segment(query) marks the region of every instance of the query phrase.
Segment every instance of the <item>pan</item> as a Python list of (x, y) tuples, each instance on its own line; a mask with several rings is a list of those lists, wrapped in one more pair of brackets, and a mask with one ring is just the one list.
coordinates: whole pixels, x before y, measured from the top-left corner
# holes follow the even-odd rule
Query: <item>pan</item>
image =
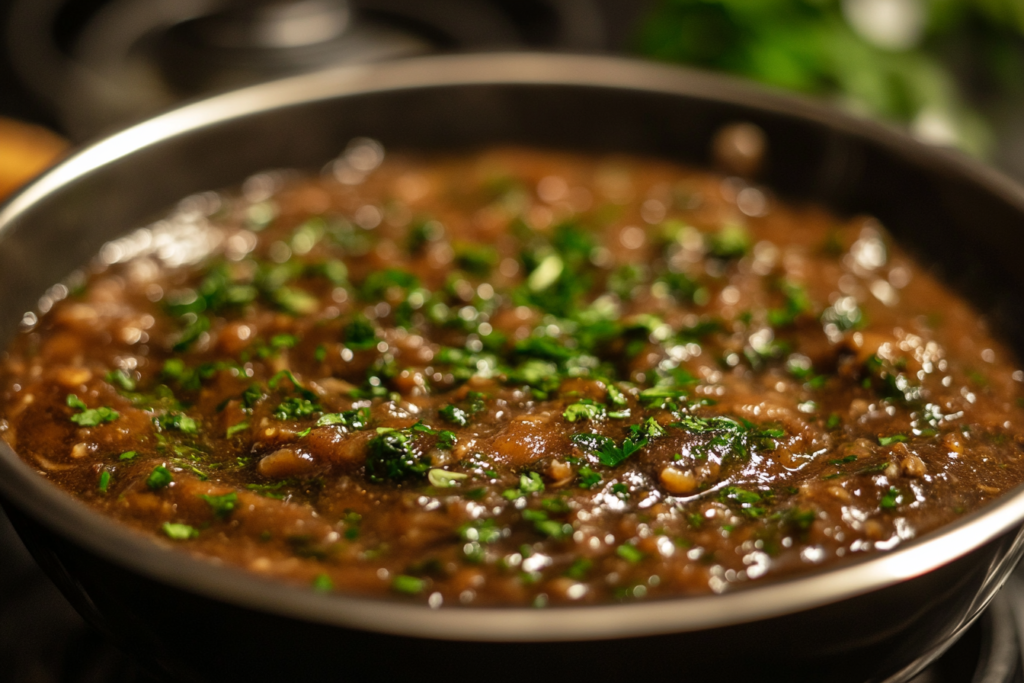
[[(1020, 301), (1024, 301), (1024, 190), (997, 173), (955, 152), (920, 145), (902, 133), (828, 108), (704, 73), (613, 58), (519, 53), (433, 57), (331, 71), (266, 84), (186, 105), (85, 147), (27, 187), (0, 211), (0, 343), (7, 344), (45, 290), (83, 264), (107, 241), (154, 219), (185, 195), (235, 185), (252, 173), (274, 167), (320, 169), (355, 136), (370, 136), (397, 150), (468, 150), (500, 142), (588, 152), (627, 152), (706, 167), (713, 133), (728, 122), (751, 122), (765, 130), (770, 152), (758, 180), (790, 200), (820, 202), (839, 214), (870, 213), (880, 218), (900, 242), (971, 298), (1020, 352), (1024, 347)], [(1019, 487), (986, 508), (897, 549), (806, 575), (751, 586), (728, 594), (588, 607), (431, 608), (392, 600), (317, 594), (166, 549), (94, 512), (48, 483), (0, 442), (0, 495), (14, 525), (36, 559), (84, 617), (161, 678), (185, 681), (467, 679), (620, 680), (667, 675), (680, 680), (905, 681), (948, 648), (982, 611), (1013, 569), (1023, 551), (1024, 491)]]

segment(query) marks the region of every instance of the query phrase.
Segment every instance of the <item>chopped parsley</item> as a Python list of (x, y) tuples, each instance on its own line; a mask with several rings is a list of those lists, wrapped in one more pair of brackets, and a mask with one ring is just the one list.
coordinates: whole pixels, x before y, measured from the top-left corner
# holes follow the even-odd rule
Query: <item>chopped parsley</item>
[(442, 417), (450, 423), (460, 427), (466, 426), (469, 422), (470, 416), (468, 412), (454, 405), (449, 404), (442, 407), (439, 412)]
[(152, 419), (160, 432), (172, 430), (178, 431), (186, 434), (195, 435), (199, 433), (199, 429), (197, 421), (193, 418), (183, 413), (173, 412)]
[(602, 481), (602, 476), (588, 466), (582, 466), (578, 472), (579, 488), (591, 489)]
[(321, 573), (314, 577), (311, 586), (314, 591), (321, 592), (329, 592), (334, 589), (334, 585), (328, 574)]
[(440, 488), (447, 488), (457, 486), (459, 481), (467, 479), (469, 475), (464, 473), (451, 472), (440, 468), (429, 469), (427, 476), (429, 483), (434, 486)]
[(108, 407), (102, 407), (91, 409), (75, 394), (69, 394), (65, 402), (68, 406), (81, 411), (70, 416), (70, 420), (79, 426), (90, 427), (117, 420), (121, 416), (118, 412)]
[(407, 575), (396, 575), (393, 580), (391, 586), (394, 591), (402, 594), (415, 595), (422, 593), (426, 589), (427, 580)]
[(879, 504), (880, 508), (887, 510), (893, 509), (903, 502), (904, 496), (902, 492), (896, 487), (890, 486), (890, 487), (880, 500)]
[(726, 486), (719, 491), (719, 500), (737, 507), (742, 514), (751, 518), (762, 517), (766, 511), (764, 505), (767, 501), (764, 493), (745, 489), (734, 486)]
[(162, 525), (162, 529), (169, 538), (180, 541), (190, 540), (199, 537), (199, 531), (190, 525), (182, 523), (176, 523), (166, 522)]
[(278, 404), (273, 413), (274, 417), (279, 420), (296, 420), (310, 417), (321, 410), (319, 404), (304, 397), (288, 397)]
[(481, 245), (465, 243), (455, 245), (455, 262), (458, 267), (474, 275), (487, 276), (498, 263), (498, 254), (495, 248), (489, 245)]
[(238, 502), (238, 497), (236, 492), (231, 492), (220, 495), (208, 495), (204, 494), (199, 496), (208, 504), (216, 517), (224, 519), (230, 515), (230, 513), (236, 509)]
[(173, 480), (173, 475), (164, 465), (160, 465), (154, 468), (146, 480), (146, 485), (152, 490), (159, 490), (169, 485)]
[(572, 535), (573, 530), (570, 524), (557, 521), (549, 518), (548, 513), (542, 510), (526, 509), (522, 511), (522, 518), (526, 521), (532, 522), (535, 531), (545, 536), (556, 539), (561, 539), (566, 538)]
[(564, 419), (569, 422), (575, 422), (585, 420), (600, 420), (605, 414), (605, 408), (589, 399), (569, 405), (563, 413)]
[(464, 541), (473, 542), (478, 542), (482, 544), (492, 544), (504, 537), (504, 532), (494, 519), (487, 518), (464, 523), (457, 529), (458, 537)]
[(225, 436), (229, 439), (233, 437), (237, 434), (249, 429), (250, 425), (248, 421), (244, 421), (237, 424), (230, 426), (227, 428)]
[(365, 429), (368, 425), (371, 418), (370, 409), (366, 407), (361, 408), (338, 413), (325, 413), (316, 421), (316, 426), (339, 425), (350, 429), (357, 430)]
[(636, 564), (643, 560), (646, 555), (634, 545), (627, 543), (619, 545), (616, 549), (616, 555), (632, 564)]
[(743, 256), (751, 249), (752, 241), (749, 231), (740, 223), (727, 223), (720, 230), (705, 237), (706, 246), (710, 255), (722, 259), (735, 259)]
[(378, 342), (376, 328), (365, 316), (357, 315), (343, 328), (343, 338), (347, 347), (355, 351), (363, 351), (375, 348)]
[(586, 558), (576, 558), (564, 574), (567, 577), (577, 581), (582, 581), (586, 580), (593, 566), (593, 562)]
[(767, 320), (770, 326), (777, 328), (790, 326), (803, 314), (810, 312), (812, 305), (805, 288), (797, 284), (784, 280), (779, 286), (784, 296), (784, 304), (782, 309), (770, 309), (767, 313)]
[(105, 377), (106, 381), (124, 391), (133, 393), (136, 389), (136, 381), (122, 369), (118, 368), (107, 373)]
[(430, 457), (417, 447), (412, 428), (405, 430), (398, 430), (387, 428), (378, 428), (378, 435), (369, 442), (365, 466), (368, 478), (373, 482), (396, 481), (425, 476), (430, 468)]

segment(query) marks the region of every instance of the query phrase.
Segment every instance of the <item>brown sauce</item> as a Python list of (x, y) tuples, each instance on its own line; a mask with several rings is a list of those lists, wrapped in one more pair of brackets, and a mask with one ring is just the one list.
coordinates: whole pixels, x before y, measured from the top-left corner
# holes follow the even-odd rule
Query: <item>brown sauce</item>
[(985, 504), (1024, 479), (1017, 362), (969, 306), (912, 261), (872, 218), (839, 219), (817, 207), (787, 206), (759, 186), (658, 161), (625, 157), (601, 158), (517, 149), (432, 158), (383, 157), (378, 144), (357, 140), (326, 176), (260, 173), (234, 192), (189, 197), (165, 220), (108, 245), (81, 276), (51, 289), (3, 359), (0, 434), (38, 472), (79, 499), (164, 544), (322, 590), (407, 595), (434, 605), (583, 603), (717, 592), (899, 546)]

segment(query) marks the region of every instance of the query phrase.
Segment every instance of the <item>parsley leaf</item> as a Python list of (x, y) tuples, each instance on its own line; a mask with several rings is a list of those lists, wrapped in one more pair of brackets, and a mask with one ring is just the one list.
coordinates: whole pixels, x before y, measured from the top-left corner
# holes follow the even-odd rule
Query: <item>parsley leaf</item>
[(474, 542), (478, 542), (484, 544), (490, 544), (498, 541), (503, 537), (504, 533), (503, 529), (499, 527), (494, 519), (483, 519), (464, 523), (457, 530), (458, 535), (463, 541)]
[(165, 522), (162, 527), (163, 531), (170, 539), (182, 541), (193, 539), (199, 537), (199, 531), (193, 527), (187, 524)]
[(589, 433), (578, 433), (570, 437), (572, 443), (584, 451), (590, 453), (596, 452), (606, 445), (610, 444), (614, 445), (612, 439), (604, 435)]
[(334, 584), (327, 574), (322, 573), (313, 578), (311, 586), (314, 591), (321, 592), (331, 592), (334, 588)]
[(118, 412), (108, 407), (103, 407), (92, 409), (87, 408), (86, 404), (76, 395), (69, 394), (66, 400), (67, 406), (80, 410), (81, 412), (71, 415), (69, 419), (74, 423), (79, 425), (88, 427), (97, 426), (103, 423), (117, 420), (120, 416)]
[(579, 484), (580, 488), (591, 489), (602, 481), (602, 476), (588, 466), (580, 467), (578, 474), (579, 476)]
[(705, 236), (705, 242), (709, 253), (716, 258), (725, 259), (735, 259), (743, 256), (751, 249), (752, 241), (750, 234), (744, 226), (738, 223), (726, 223), (718, 232)]
[(424, 476), (430, 468), (430, 458), (414, 446), (411, 429), (401, 431), (388, 428), (378, 428), (378, 435), (369, 442), (365, 466), (368, 478), (373, 482), (396, 481)]
[(498, 254), (494, 247), (489, 245), (465, 243), (455, 245), (455, 262), (458, 267), (469, 273), (480, 276), (487, 276), (498, 263)]
[(880, 508), (885, 509), (893, 509), (904, 501), (903, 493), (895, 487), (891, 486), (886, 494), (881, 499), (879, 503)]
[(204, 494), (200, 496), (210, 507), (216, 517), (223, 519), (227, 517), (236, 507), (238, 503), (238, 496), (234, 491), (229, 493), (220, 495), (208, 495)]
[(245, 421), (236, 424), (228, 427), (226, 431), (226, 438), (230, 439), (235, 436), (235, 435), (248, 429), (250, 426), (249, 422)]
[(128, 375), (123, 369), (118, 368), (107, 373), (105, 377), (107, 382), (127, 392), (133, 392), (136, 388), (136, 384), (133, 378)]
[(616, 467), (632, 455), (640, 450), (647, 445), (648, 439), (644, 437), (637, 438), (633, 437), (626, 437), (623, 441), (621, 446), (615, 446), (614, 442), (610, 440), (602, 445), (597, 452), (597, 455), (600, 463), (608, 467)]
[(373, 324), (363, 315), (357, 315), (343, 328), (343, 338), (347, 347), (355, 351), (360, 351), (369, 350), (375, 348), (377, 344), (377, 331)]
[(576, 581), (584, 581), (587, 577), (593, 565), (592, 561), (586, 558), (576, 558), (571, 565), (566, 571), (564, 575)]
[(393, 580), (391, 587), (395, 592), (412, 595), (415, 595), (423, 592), (427, 585), (427, 580), (407, 575), (396, 575)]
[(538, 493), (544, 491), (545, 487), (542, 479), (539, 473), (535, 472), (524, 472), (520, 476), (518, 488), (505, 490), (502, 494), (507, 500), (514, 500), (522, 496), (532, 493)]
[(572, 526), (569, 524), (549, 519), (547, 512), (540, 510), (526, 509), (522, 511), (522, 518), (533, 523), (535, 530), (543, 535), (557, 539), (566, 538), (572, 534)]
[(616, 548), (616, 553), (620, 558), (624, 559), (632, 564), (638, 564), (646, 555), (634, 545), (628, 543), (624, 543)]
[(569, 405), (563, 413), (564, 419), (569, 422), (575, 422), (583, 420), (598, 420), (605, 416), (605, 411), (604, 407), (590, 400), (585, 400)]
[(365, 429), (369, 424), (371, 416), (370, 409), (367, 407), (346, 411), (339, 413), (327, 413), (322, 415), (317, 421), (316, 426), (335, 425), (340, 425), (346, 428), (357, 430)]
[(764, 494), (756, 491), (752, 491), (733, 486), (727, 486), (719, 491), (719, 501), (726, 503), (730, 503), (739, 507), (741, 513), (748, 517), (755, 518), (763, 516), (765, 512), (764, 502), (767, 502)]
[(199, 429), (197, 421), (184, 413), (172, 412), (152, 419), (154, 423), (160, 431), (174, 430), (193, 435), (199, 434)]
[(462, 427), (466, 426), (469, 422), (470, 417), (468, 413), (457, 406), (449, 404), (440, 409), (439, 414), (445, 419), (452, 424)]
[(146, 480), (146, 486), (152, 490), (159, 490), (169, 485), (173, 480), (173, 475), (164, 465), (160, 465), (154, 468)]
[(273, 416), (279, 420), (295, 420), (309, 417), (316, 413), (320, 410), (319, 404), (312, 401), (306, 398), (296, 397), (288, 397), (278, 404), (274, 411)]
[(208, 331), (211, 325), (210, 317), (204, 315), (198, 315), (182, 329), (171, 349), (177, 353), (185, 351), (204, 333)]

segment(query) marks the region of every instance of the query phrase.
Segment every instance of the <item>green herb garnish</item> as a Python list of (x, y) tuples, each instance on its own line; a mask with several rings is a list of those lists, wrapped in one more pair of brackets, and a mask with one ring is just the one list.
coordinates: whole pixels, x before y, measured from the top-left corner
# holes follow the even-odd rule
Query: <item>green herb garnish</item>
[(602, 481), (602, 476), (588, 466), (583, 466), (578, 470), (579, 484), (580, 488), (591, 489)]
[(395, 481), (424, 476), (430, 468), (430, 458), (416, 447), (410, 430), (396, 430), (388, 428), (378, 428), (378, 435), (369, 442), (365, 467), (369, 479), (374, 482)]
[(396, 575), (393, 580), (391, 587), (395, 592), (412, 595), (420, 594), (424, 591), (427, 585), (427, 581), (423, 579), (407, 575)]
[(311, 586), (314, 591), (321, 592), (331, 592), (334, 588), (334, 584), (328, 575), (322, 573), (313, 578)]
[(616, 549), (616, 555), (632, 564), (636, 564), (643, 560), (646, 555), (634, 545), (627, 543), (619, 545)]
[(605, 414), (605, 408), (589, 399), (569, 405), (563, 413), (564, 419), (569, 422), (575, 422), (583, 420), (597, 420), (602, 418)]
[(220, 495), (199, 495), (210, 507), (216, 517), (223, 519), (227, 517), (237, 507), (238, 501), (237, 493), (232, 492)]
[(199, 531), (188, 524), (167, 522), (163, 524), (162, 529), (167, 536), (171, 539), (181, 541), (193, 539), (199, 537)]
[(895, 487), (891, 486), (886, 494), (880, 499), (879, 506), (883, 509), (893, 509), (903, 502), (904, 497), (902, 492)]
[(74, 423), (80, 426), (90, 427), (117, 420), (120, 416), (118, 412), (108, 407), (101, 407), (93, 409), (89, 409), (83, 401), (74, 394), (69, 394), (66, 400), (66, 404), (70, 407), (80, 410), (81, 412), (71, 415), (69, 419)]
[(128, 375), (123, 369), (118, 368), (107, 373), (105, 377), (107, 382), (127, 392), (134, 392), (136, 389), (136, 384), (133, 378)]
[(198, 424), (195, 419), (183, 413), (174, 412), (153, 418), (153, 422), (157, 427), (159, 431), (175, 430), (187, 434), (195, 435), (199, 433), (199, 429)]
[(343, 328), (343, 338), (347, 347), (355, 351), (363, 351), (375, 348), (378, 342), (376, 328), (365, 316), (357, 315)]
[(146, 485), (152, 490), (159, 490), (169, 485), (173, 480), (173, 475), (164, 465), (160, 465), (154, 468), (146, 480)]
[(226, 433), (226, 438), (230, 439), (239, 433), (249, 429), (250, 425), (247, 421), (243, 421), (243, 422), (233, 425), (227, 428)]

